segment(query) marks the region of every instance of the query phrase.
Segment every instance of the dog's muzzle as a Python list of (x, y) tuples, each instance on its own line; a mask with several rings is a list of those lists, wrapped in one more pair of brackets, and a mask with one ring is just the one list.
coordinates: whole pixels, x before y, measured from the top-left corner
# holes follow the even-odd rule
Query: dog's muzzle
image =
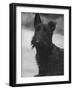
[(38, 40), (34, 41), (32, 40), (31, 42), (32, 48), (37, 47), (35, 46), (39, 45), (40, 42)]

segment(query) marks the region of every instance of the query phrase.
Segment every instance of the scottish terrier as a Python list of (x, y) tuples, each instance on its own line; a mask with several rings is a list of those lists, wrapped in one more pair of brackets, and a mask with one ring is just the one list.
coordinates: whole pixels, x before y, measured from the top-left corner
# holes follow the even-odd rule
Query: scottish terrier
[(38, 67), (39, 70), (38, 75), (34, 75), (37, 76), (50, 76), (57, 75), (55, 76), (60, 75), (64, 75), (64, 49), (62, 49), (58, 47), (54, 44), (53, 45), (52, 39), (54, 30), (55, 32), (56, 26), (56, 22), (52, 21), (48, 22), (48, 24), (43, 24), (41, 20), (40, 16), (37, 12), (37, 14), (35, 14), (34, 23), (35, 32), (31, 42), (33, 48), (34, 46), (36, 49), (36, 60)]

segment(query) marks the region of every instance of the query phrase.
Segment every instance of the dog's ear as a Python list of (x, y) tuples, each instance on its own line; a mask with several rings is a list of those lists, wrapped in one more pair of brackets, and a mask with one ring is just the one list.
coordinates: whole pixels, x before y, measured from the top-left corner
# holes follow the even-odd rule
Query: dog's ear
[(34, 20), (34, 27), (39, 24), (41, 23), (41, 19), (39, 13), (36, 13)]
[(56, 22), (52, 21), (51, 20), (48, 24), (49, 27), (51, 31), (54, 31), (56, 27)]

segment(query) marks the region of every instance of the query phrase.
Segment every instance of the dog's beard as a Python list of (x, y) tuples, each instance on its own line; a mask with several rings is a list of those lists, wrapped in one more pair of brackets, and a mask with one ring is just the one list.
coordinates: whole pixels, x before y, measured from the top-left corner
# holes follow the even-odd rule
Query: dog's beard
[(41, 49), (46, 48), (51, 48), (52, 47), (52, 43), (41, 42), (35, 43), (36, 42), (32, 43), (31, 42), (32, 48), (32, 50), (35, 46), (35, 48), (39, 47), (37, 48), (43, 48)]

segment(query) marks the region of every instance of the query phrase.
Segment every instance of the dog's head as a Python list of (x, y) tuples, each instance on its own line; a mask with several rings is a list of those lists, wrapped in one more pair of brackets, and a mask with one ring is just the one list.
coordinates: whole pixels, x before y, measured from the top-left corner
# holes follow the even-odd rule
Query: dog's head
[(50, 47), (52, 43), (52, 36), (54, 31), (56, 27), (56, 23), (53, 21), (48, 22), (48, 24), (43, 24), (42, 22), (39, 14), (36, 14), (34, 19), (34, 23), (35, 33), (32, 39), (31, 44), (34, 46), (32, 47), (40, 45), (42, 46), (42, 45)]

